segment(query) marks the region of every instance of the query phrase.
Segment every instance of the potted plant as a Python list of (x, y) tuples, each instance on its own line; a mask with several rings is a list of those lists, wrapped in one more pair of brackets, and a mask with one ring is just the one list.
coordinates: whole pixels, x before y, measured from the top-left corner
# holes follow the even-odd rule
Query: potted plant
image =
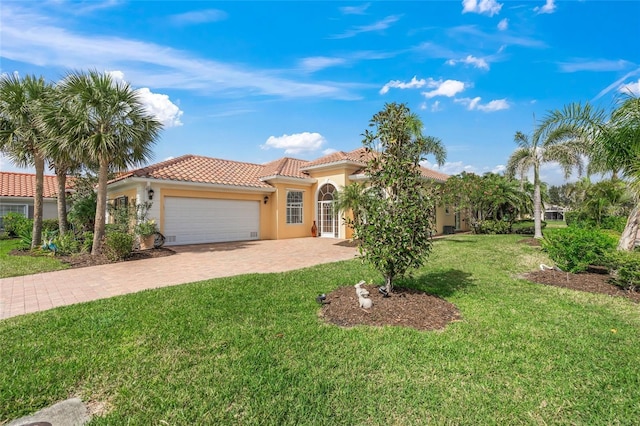
[(134, 230), (135, 234), (139, 236), (140, 242), (140, 250), (150, 249), (154, 247), (154, 243), (155, 235), (158, 231), (157, 224), (156, 226), (155, 220), (151, 219), (152, 220), (144, 220), (138, 223), (134, 226)]

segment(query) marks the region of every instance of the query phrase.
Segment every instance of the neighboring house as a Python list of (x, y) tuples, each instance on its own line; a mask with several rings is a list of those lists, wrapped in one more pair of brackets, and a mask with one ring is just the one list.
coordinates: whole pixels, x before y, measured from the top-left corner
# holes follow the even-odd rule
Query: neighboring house
[(564, 207), (559, 206), (555, 205), (552, 205), (545, 208), (543, 216), (543, 220), (564, 220), (564, 214), (566, 210)]
[[(7, 213), (14, 212), (20, 213), (29, 218), (33, 218), (36, 178), (35, 174), (8, 172), (0, 172), (0, 229), (3, 229), (2, 219)], [(56, 197), (57, 189), (57, 180), (56, 176), (44, 175), (43, 208), (43, 219), (57, 219), (57, 201)]]
[[(319, 237), (351, 238), (351, 231), (343, 222), (341, 214), (335, 214), (332, 203), (336, 192), (353, 181), (366, 180), (363, 170), (364, 147), (350, 152), (336, 152), (312, 161), (307, 161), (285, 157), (263, 165), (190, 155), (186, 155), (121, 174), (108, 184), (108, 200), (116, 205), (126, 205), (133, 201), (139, 204), (148, 200), (153, 202), (148, 217), (156, 220), (169, 245), (268, 239), (284, 239), (312, 236), (311, 229), (315, 220)], [(446, 229), (459, 228), (455, 215), (438, 207), (436, 217), (437, 233), (441, 234)], [(423, 176), (442, 183), (449, 177), (445, 174), (422, 168)]]

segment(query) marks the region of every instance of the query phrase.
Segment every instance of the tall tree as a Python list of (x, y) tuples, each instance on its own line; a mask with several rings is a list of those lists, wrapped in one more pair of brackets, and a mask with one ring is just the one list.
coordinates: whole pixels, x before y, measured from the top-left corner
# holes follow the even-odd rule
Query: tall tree
[(586, 149), (579, 131), (572, 126), (567, 125), (558, 127), (547, 133), (543, 128), (537, 128), (531, 138), (521, 132), (516, 132), (514, 139), (518, 147), (508, 159), (506, 174), (510, 176), (524, 176), (533, 169), (534, 196), (533, 200), (534, 208), (534, 238), (539, 239), (543, 238), (541, 225), (542, 205), (540, 170), (542, 164), (549, 162), (557, 162), (563, 169), (566, 178), (570, 175), (574, 167), (578, 167), (578, 174), (582, 173), (583, 165), (582, 156)]
[(637, 201), (640, 195), (640, 96), (627, 96), (618, 100), (618, 105), (610, 114), (589, 104), (574, 103), (567, 105), (561, 110), (556, 110), (549, 113), (541, 125), (544, 132), (550, 133), (561, 127), (568, 125), (578, 127), (589, 142), (589, 156), (596, 163), (598, 171), (611, 171), (615, 175), (619, 170), (629, 182), (636, 198), (636, 206), (629, 214), (626, 226), (618, 244), (618, 250), (633, 250), (640, 225), (640, 207)]
[(34, 201), (34, 215), (31, 248), (40, 247), (42, 234), (43, 200), (45, 157), (42, 147), (44, 136), (37, 122), (41, 113), (45, 94), (53, 87), (42, 78), (29, 75), (22, 78), (16, 75), (3, 74), (0, 78), (0, 150), (8, 156), (14, 164), (24, 167), (33, 166), (36, 172), (36, 183)]
[(434, 229), (433, 218), (434, 200), (426, 196), (425, 181), (421, 173), (420, 164), (428, 154), (434, 154), (437, 162), (443, 164), (445, 157), (445, 149), (439, 139), (422, 135), (422, 122), (403, 104), (390, 103), (380, 112), (374, 115), (369, 124), (372, 129), (365, 130), (363, 144), (370, 156), (365, 171), (367, 178), (367, 196), (362, 198), (362, 220), (355, 223), (355, 235), (360, 241), (360, 254), (383, 274), (387, 291), (392, 292), (394, 279), (404, 275), (409, 269), (424, 265), (431, 249), (431, 236)]
[(137, 93), (127, 83), (114, 80), (109, 73), (100, 73), (96, 71), (70, 73), (58, 84), (61, 93), (60, 126), (63, 137), (61, 148), (70, 150), (75, 158), (81, 159), (85, 163), (96, 164), (98, 168), (97, 204), (95, 216), (94, 237), (91, 254), (95, 255), (100, 252), (105, 226), (108, 176), (110, 171), (120, 171), (129, 167), (141, 165), (150, 159), (152, 146), (158, 137), (163, 125), (147, 112)]
[(59, 225), (59, 231), (60, 235), (64, 235), (68, 229), (67, 198), (66, 194), (67, 186), (67, 176), (72, 173), (78, 172), (83, 166), (80, 159), (77, 158), (77, 153), (69, 149), (66, 142), (62, 127), (61, 110), (62, 104), (61, 93), (58, 86), (54, 86), (53, 89), (46, 94), (42, 112), (39, 117), (38, 124), (46, 136), (42, 144), (42, 148), (57, 178), (57, 206)]

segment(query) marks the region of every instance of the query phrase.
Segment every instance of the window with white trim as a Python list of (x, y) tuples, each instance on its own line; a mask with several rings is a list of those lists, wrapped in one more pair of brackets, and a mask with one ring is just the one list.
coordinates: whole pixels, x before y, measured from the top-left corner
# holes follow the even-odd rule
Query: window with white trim
[(287, 191), (286, 218), (286, 224), (303, 224), (303, 191)]

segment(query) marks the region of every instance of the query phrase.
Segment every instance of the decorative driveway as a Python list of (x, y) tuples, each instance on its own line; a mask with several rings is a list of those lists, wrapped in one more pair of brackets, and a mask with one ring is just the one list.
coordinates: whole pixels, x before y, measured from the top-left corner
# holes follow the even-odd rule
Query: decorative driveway
[(177, 253), (170, 256), (82, 268), (70, 269), (25, 276), (0, 279), (0, 319), (72, 304), (137, 292), (143, 290), (169, 286), (214, 278), (251, 273), (281, 272), (326, 263), (356, 258), (357, 250), (348, 241), (323, 238), (299, 238), (295, 239), (254, 241), (170, 247)]

